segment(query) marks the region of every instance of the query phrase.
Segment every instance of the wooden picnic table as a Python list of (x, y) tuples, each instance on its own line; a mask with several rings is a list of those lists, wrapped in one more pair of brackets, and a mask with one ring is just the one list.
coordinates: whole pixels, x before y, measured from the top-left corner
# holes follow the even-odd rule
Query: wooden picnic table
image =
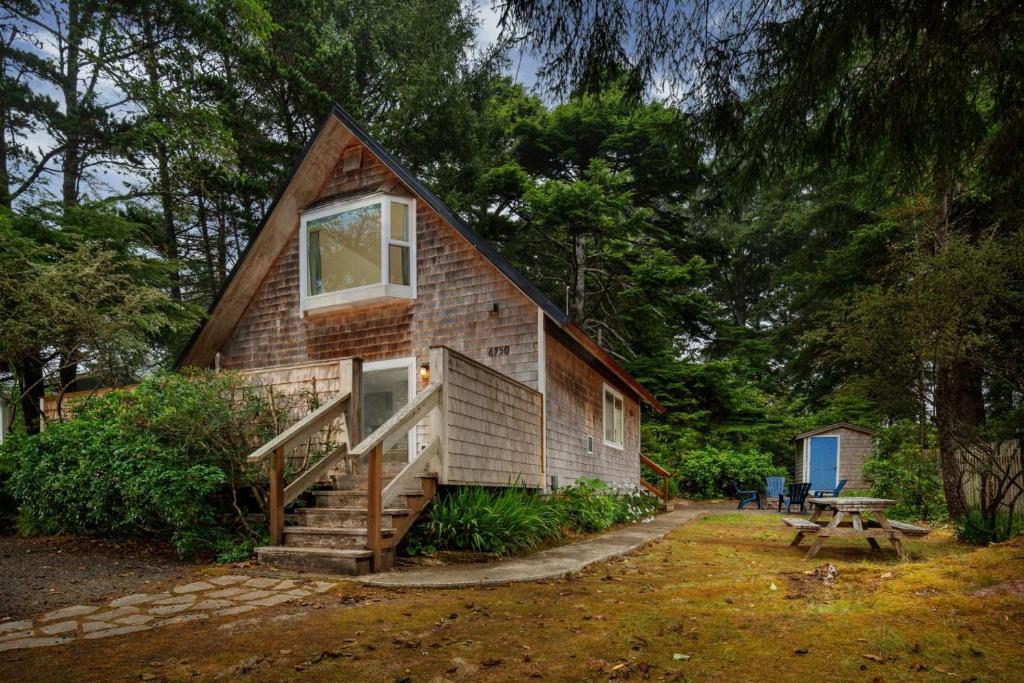
[[(814, 557), (830, 536), (865, 538), (872, 549), (879, 549), (878, 538), (887, 538), (901, 560), (907, 560), (907, 555), (902, 542), (906, 536), (921, 536), (929, 533), (928, 529), (887, 519), (886, 510), (897, 504), (896, 500), (861, 497), (815, 497), (807, 500), (814, 509), (809, 520), (798, 518), (784, 518), (784, 523), (798, 530), (790, 546), (798, 546), (805, 536), (812, 535), (817, 537), (805, 556), (805, 560)], [(825, 527), (817, 522), (826, 511), (832, 511), (833, 517)], [(848, 516), (850, 527), (840, 526)], [(870, 520), (867, 516), (873, 516), (878, 526)]]

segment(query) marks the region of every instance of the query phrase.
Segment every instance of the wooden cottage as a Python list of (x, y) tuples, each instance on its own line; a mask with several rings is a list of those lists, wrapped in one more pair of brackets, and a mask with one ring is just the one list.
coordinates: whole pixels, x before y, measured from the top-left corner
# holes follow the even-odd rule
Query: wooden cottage
[(833, 489), (841, 479), (847, 480), (845, 490), (862, 490), (870, 487), (863, 475), (863, 467), (871, 453), (874, 431), (845, 422), (840, 422), (798, 435), (793, 440), (796, 444), (794, 474), (796, 481), (812, 483), (812, 490)]
[[(388, 566), (393, 547), (438, 485), (522, 485), (548, 492), (582, 477), (599, 478), (618, 488), (640, 486), (640, 403), (663, 410), (659, 402), (550, 301), (339, 108), (333, 108), (309, 145), (178, 363), (238, 370), (289, 392), (313, 387), (323, 394), (323, 405), (250, 457), (271, 464), (272, 512), (314, 497), (317, 503), (271, 519), (273, 547), (260, 549), (261, 562), (344, 571), (364, 571)], [(286, 484), (281, 473), (289, 453), (333, 420), (341, 422), (339, 448)]]

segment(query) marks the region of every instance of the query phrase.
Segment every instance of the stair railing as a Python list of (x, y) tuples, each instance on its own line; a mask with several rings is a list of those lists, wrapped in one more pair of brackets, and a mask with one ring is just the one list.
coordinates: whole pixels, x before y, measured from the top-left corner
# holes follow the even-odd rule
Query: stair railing
[[(358, 439), (361, 422), (361, 401), (352, 397), (361, 397), (362, 360), (356, 358), (341, 360), (341, 390), (322, 405), (295, 423), (247, 456), (247, 462), (260, 463), (270, 456), (269, 475), (270, 483), (268, 504), (270, 545), (281, 545), (284, 525), (284, 508), (337, 464), (348, 454), (351, 442)], [(345, 427), (345, 440), (322, 459), (304, 472), (285, 488), (284, 481), (285, 452), (320, 430), (328, 423), (344, 415)]]
[(640, 453), (640, 462), (656, 473), (661, 479), (661, 484), (660, 489), (654, 485), (648, 482), (641, 477), (640, 484), (647, 490), (662, 500), (663, 505), (667, 510), (669, 498), (668, 486), (671, 473), (642, 453)]
[[(371, 434), (349, 451), (349, 457), (359, 461), (366, 460), (367, 482), (367, 549), (373, 552), (372, 571), (380, 571), (382, 564), (382, 518), (385, 496), (382, 473), (383, 451), (405, 440), (407, 433), (439, 406), (442, 394), (442, 384), (436, 381), (419, 393), (408, 403)], [(439, 453), (440, 439), (435, 433), (433, 441), (410, 465), (404, 468), (399, 478), (415, 463), (427, 464), (421, 458), (429, 451), (428, 458)], [(389, 501), (394, 499), (399, 489), (389, 485), (387, 490)], [(405, 475), (406, 480), (413, 475)]]

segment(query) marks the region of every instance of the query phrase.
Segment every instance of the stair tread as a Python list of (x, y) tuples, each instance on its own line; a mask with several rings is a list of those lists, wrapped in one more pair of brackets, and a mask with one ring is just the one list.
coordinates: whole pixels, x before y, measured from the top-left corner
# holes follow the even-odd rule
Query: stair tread
[[(337, 494), (348, 495), (367, 495), (366, 490), (352, 489), (321, 489), (313, 491), (315, 495)], [(421, 489), (407, 489), (399, 493), (399, 495), (410, 496), (420, 496), (425, 495)]]
[[(304, 507), (304, 508), (295, 508), (294, 513), (305, 512), (321, 512), (347, 514), (366, 513), (365, 507)], [(406, 515), (412, 512), (407, 508), (387, 508), (382, 511), (382, 514), (395, 516)]]
[(340, 549), (316, 547), (274, 546), (264, 546), (255, 548), (256, 552), (290, 554), (309, 554), (323, 556), (351, 558), (365, 558), (373, 555), (373, 551), (362, 549)]
[[(330, 535), (367, 535), (367, 528), (326, 527), (304, 526), (285, 526), (283, 529), (284, 533), (300, 533)], [(389, 535), (394, 532), (394, 528), (387, 527), (381, 529), (382, 535)]]

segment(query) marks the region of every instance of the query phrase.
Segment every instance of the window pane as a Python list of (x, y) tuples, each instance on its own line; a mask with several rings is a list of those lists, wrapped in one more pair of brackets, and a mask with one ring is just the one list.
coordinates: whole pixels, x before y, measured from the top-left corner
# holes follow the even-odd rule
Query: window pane
[(623, 404), (621, 399), (616, 398), (614, 402), (614, 418), (615, 434), (614, 443), (619, 444), (623, 444)]
[(410, 248), (396, 245), (389, 245), (389, 284), (411, 286), (410, 271)]
[[(307, 223), (310, 249), (309, 268), (310, 294), (337, 291), (381, 282), (381, 206), (377, 204), (341, 212), (331, 216), (312, 220)], [(318, 250), (315, 259), (313, 254), (314, 242)], [(318, 264), (318, 269), (314, 271), (314, 264)]]
[(605, 441), (614, 442), (614, 396), (606, 391), (604, 394), (604, 437)]
[[(409, 401), (409, 367), (394, 368), (364, 371), (363, 376), (363, 437), (369, 436), (372, 432), (381, 426)], [(385, 455), (390, 460), (392, 456), (404, 461), (408, 460), (408, 441), (403, 441), (389, 448)]]
[(394, 240), (409, 241), (409, 225), (408, 206), (398, 202), (390, 202), (390, 238)]

